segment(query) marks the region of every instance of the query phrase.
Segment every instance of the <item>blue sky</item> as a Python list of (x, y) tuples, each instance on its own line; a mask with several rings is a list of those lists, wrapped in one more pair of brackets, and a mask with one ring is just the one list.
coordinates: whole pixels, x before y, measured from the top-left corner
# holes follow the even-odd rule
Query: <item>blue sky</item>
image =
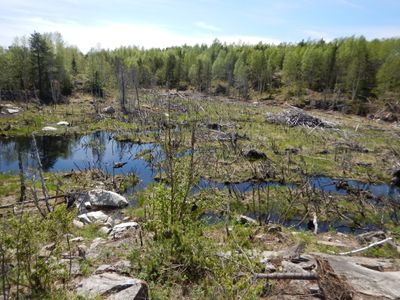
[(370, 39), (400, 36), (400, 0), (253, 0), (199, 0), (195, 1), (183, 0), (115, 0), (111, 1), (97, 0), (0, 0), (0, 46), (9, 46), (16, 36), (28, 35), (35, 30), (41, 32), (60, 32), (68, 44), (78, 46), (84, 53), (93, 47), (114, 48), (124, 45), (135, 45), (147, 48), (202, 43), (210, 43), (216, 38), (223, 42), (256, 44), (261, 41), (267, 43), (298, 42), (304, 39), (320, 39), (331, 40), (335, 38), (353, 35), (363, 35)]

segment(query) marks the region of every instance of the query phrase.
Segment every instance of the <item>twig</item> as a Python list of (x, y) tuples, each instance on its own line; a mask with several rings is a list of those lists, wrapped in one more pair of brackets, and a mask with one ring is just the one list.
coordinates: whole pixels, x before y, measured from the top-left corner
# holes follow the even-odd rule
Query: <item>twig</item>
[(376, 242), (373, 243), (369, 245), (362, 248), (356, 249), (351, 251), (339, 253), (339, 255), (346, 255), (353, 254), (364, 251), (375, 246), (380, 245), (392, 240), (392, 237), (390, 237), (383, 240)]

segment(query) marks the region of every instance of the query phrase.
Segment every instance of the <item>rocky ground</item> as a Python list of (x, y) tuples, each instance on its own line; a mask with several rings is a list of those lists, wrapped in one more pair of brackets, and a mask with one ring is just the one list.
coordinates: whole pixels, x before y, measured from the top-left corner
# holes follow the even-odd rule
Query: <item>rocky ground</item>
[[(258, 247), (238, 253), (247, 257), (251, 260), (263, 265), (264, 273), (250, 273), (242, 276), (251, 276), (256, 280), (265, 280), (266, 298), (271, 299), (319, 299), (323, 296), (327, 299), (345, 299), (345, 292), (351, 295), (351, 299), (398, 299), (400, 294), (400, 260), (396, 258), (383, 258), (363, 257), (364, 251), (352, 254), (346, 252), (387, 239), (389, 234), (382, 232), (370, 232), (356, 236), (336, 233), (317, 234), (315, 238), (317, 244), (325, 247), (325, 253), (308, 251), (308, 246), (303, 242), (290, 246), (290, 235), (296, 236), (301, 233), (284, 231), (279, 225), (264, 225), (260, 227), (255, 220), (248, 217), (242, 217), (237, 220), (244, 226), (250, 226), (254, 232), (260, 232), (252, 237), (257, 243), (272, 246), (268, 251)], [(81, 198), (78, 206), (82, 212), (73, 222), (74, 226), (80, 230), (91, 224), (96, 224), (100, 237), (89, 239), (78, 236), (71, 237), (70, 241), (73, 245), (73, 253), (66, 253), (64, 259), (74, 278), (70, 283), (71, 293), (87, 297), (94, 297), (100, 295), (106, 299), (149, 299), (149, 288), (145, 281), (132, 277), (131, 261), (125, 259), (131, 246), (143, 244), (142, 225), (129, 217), (117, 216), (112, 208), (120, 208), (126, 204), (122, 196), (115, 193), (97, 189), (89, 192)], [(232, 252), (214, 253), (224, 260), (234, 256)], [(81, 267), (84, 261), (90, 261), (91, 271), (83, 273)], [(400, 256), (400, 247), (390, 239), (389, 244)], [(267, 291), (271, 280), (276, 281), (274, 291)], [(335, 284), (344, 284), (344, 286), (336, 286), (340, 291), (335, 291)], [(321, 267), (321, 260), (325, 265)]]

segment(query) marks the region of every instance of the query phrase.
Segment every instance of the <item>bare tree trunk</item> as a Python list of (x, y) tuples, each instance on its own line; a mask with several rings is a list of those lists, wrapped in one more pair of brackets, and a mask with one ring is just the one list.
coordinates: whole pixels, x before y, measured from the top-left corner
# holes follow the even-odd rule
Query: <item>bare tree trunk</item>
[(17, 142), (17, 146), (18, 164), (19, 168), (20, 186), (20, 196), (19, 201), (21, 202), (25, 201), (26, 197), (26, 188), (25, 183), (23, 166), (22, 155), (20, 147), (20, 146)]
[(44, 196), (46, 207), (49, 213), (50, 211), (51, 213), (51, 209), (48, 199), (49, 201), (49, 197), (45, 183), (44, 177), (43, 174), (43, 170), (39, 153), (36, 141), (34, 134), (32, 134), (32, 140), (35, 154), (38, 165), (38, 167), (41, 183), (42, 191)]
[(136, 97), (137, 105), (137, 109), (140, 109), (140, 103), (139, 96), (138, 87), (136, 83), (135, 86)]

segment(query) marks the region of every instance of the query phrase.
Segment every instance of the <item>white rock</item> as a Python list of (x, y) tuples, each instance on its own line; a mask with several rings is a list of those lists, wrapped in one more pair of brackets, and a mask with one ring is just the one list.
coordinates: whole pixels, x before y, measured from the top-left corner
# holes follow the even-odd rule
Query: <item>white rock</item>
[(8, 114), (15, 114), (20, 112), (22, 110), (18, 108), (6, 108), (4, 111)]
[(238, 223), (245, 224), (252, 224), (257, 225), (257, 221), (254, 219), (250, 217), (244, 215), (240, 215), (237, 219)]
[(84, 227), (84, 223), (78, 220), (74, 219), (73, 222), (72, 222), (75, 227), (80, 229)]
[(57, 129), (57, 128), (49, 126), (46, 126), (42, 128), (42, 131), (56, 131)]
[(120, 208), (124, 207), (128, 205), (128, 202), (125, 197), (122, 196), (114, 192), (101, 189), (95, 189), (88, 191), (84, 196), (83, 200), (86, 204), (86, 202), (90, 202), (92, 206), (99, 207), (116, 208)]
[(100, 228), (99, 231), (100, 232), (106, 235), (108, 235), (110, 233), (111, 229), (111, 228), (104, 226)]
[(101, 211), (92, 211), (94, 212), (89, 212), (78, 216), (78, 219), (85, 224), (98, 223), (106, 223), (110, 218), (110, 217)]
[(141, 280), (119, 275), (115, 273), (104, 273), (100, 274), (96, 274), (82, 280), (76, 287), (76, 291), (78, 295), (89, 298), (100, 296), (106, 297), (109, 299), (148, 299), (148, 291), (147, 284)]
[(112, 237), (116, 238), (120, 237), (123, 233), (130, 229), (134, 228), (135, 229), (139, 227), (139, 224), (136, 222), (128, 222), (126, 223), (122, 223), (115, 226), (113, 228), (110, 234)]
[(82, 237), (76, 237), (72, 239), (71, 238), (70, 242), (81, 242), (85, 239)]
[(69, 126), (69, 123), (65, 121), (61, 121), (56, 124), (59, 126)]
[(115, 113), (115, 109), (111, 106), (106, 106), (108, 107), (103, 108), (102, 112), (104, 113), (111, 114)]
[(87, 252), (86, 257), (92, 259), (96, 259), (100, 254), (101, 247), (105, 242), (106, 241), (102, 238), (97, 238), (93, 240)]

